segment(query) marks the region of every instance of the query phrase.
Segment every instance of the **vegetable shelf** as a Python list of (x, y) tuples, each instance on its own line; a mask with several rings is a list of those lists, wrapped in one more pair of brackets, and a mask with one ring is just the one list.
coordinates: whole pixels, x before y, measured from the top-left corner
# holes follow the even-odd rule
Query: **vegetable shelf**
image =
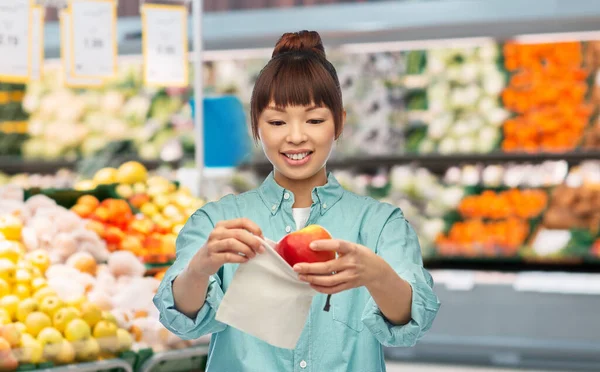
[[(570, 165), (574, 165), (586, 160), (600, 159), (600, 151), (580, 151), (564, 153), (507, 153), (501, 152), (486, 154), (459, 154), (443, 155), (439, 154), (423, 155), (398, 155), (374, 157), (363, 157), (336, 159), (335, 158), (328, 162), (328, 169), (363, 169), (372, 171), (379, 167), (392, 167), (396, 165), (415, 163), (435, 173), (444, 173), (448, 168), (467, 163), (476, 163), (485, 165), (501, 163), (515, 163), (519, 162), (540, 163), (547, 161), (564, 160)], [(266, 161), (258, 161), (244, 164), (239, 168), (250, 169), (262, 174), (272, 171), (272, 165)]]

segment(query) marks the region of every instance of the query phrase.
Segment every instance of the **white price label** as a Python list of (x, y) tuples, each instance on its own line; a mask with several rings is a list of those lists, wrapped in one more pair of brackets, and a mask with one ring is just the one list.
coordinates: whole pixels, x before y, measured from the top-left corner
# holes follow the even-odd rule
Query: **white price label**
[(0, 81), (14, 83), (24, 83), (29, 80), (31, 72), (31, 57), (30, 59), (31, 46), (30, 39), (31, 37), (29, 25), (33, 0), (0, 0)]
[(79, 78), (73, 77), (71, 60), (71, 43), (69, 42), (70, 38), (70, 23), (71, 15), (67, 10), (63, 10), (60, 14), (61, 45), (61, 62), (63, 69), (64, 84), (69, 87), (78, 88), (95, 87), (99, 87), (103, 85), (103, 80), (95, 78)]
[(188, 70), (188, 45), (187, 22), (187, 9), (183, 6), (144, 4), (142, 8), (142, 22), (144, 66), (144, 80), (146, 85), (161, 87), (185, 87), (189, 85)]
[(42, 75), (44, 56), (44, 20), (45, 8), (37, 6), (32, 9), (32, 25), (31, 30), (32, 34), (31, 39), (31, 80), (40, 80)]
[(115, 77), (117, 73), (117, 44), (116, 25), (117, 17), (115, 0), (72, 0), (70, 30), (71, 54), (70, 60), (71, 64), (72, 77), (109, 79)]

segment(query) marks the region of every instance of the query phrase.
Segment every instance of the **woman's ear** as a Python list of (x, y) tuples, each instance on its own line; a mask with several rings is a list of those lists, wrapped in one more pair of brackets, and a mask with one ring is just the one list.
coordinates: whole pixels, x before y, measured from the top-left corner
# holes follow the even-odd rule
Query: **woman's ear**
[(346, 121), (346, 110), (343, 110), (342, 121), (340, 124), (339, 130), (337, 132), (335, 138), (335, 140), (338, 140), (341, 135), (342, 135)]

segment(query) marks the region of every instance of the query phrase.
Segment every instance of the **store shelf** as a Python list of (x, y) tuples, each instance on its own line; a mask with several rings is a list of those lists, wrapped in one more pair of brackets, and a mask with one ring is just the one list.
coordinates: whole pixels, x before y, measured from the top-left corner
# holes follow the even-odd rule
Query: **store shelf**
[(567, 371), (597, 371), (600, 364), (600, 324), (597, 320), (597, 310), (600, 306), (600, 296), (587, 294), (547, 293), (534, 290), (523, 291), (515, 288), (513, 279), (500, 283), (484, 284), (476, 283), (458, 290), (450, 289), (440, 281), (436, 286), (436, 292), (442, 305), (432, 328), (414, 348), (386, 348), (385, 355), (392, 360), (471, 364)]
[[(82, 160), (68, 160), (64, 159), (50, 160), (44, 160), (26, 159), (14, 157), (0, 157), (0, 172), (11, 175), (20, 173), (39, 174), (51, 174), (61, 169), (76, 170), (82, 164)], [(163, 165), (176, 166), (180, 163), (176, 161), (170, 162), (155, 160), (141, 160), (132, 156), (109, 159), (111, 163), (120, 164), (128, 160), (137, 160), (151, 170), (155, 169)], [(93, 161), (92, 157), (84, 161)]]
[(198, 346), (180, 350), (174, 350), (158, 353), (154, 355), (143, 363), (138, 370), (141, 372), (184, 372), (198, 370), (204, 370), (206, 363), (206, 356), (208, 355), (209, 345), (196, 345)]
[[(536, 0), (535, 4), (519, 0), (439, 0), (418, 2), (406, 1), (383, 1), (363, 3), (326, 5), (307, 7), (281, 8), (208, 13), (203, 15), (203, 40), (205, 50), (223, 50), (257, 48), (272, 48), (281, 33), (305, 29), (318, 30), (327, 44), (413, 41), (426, 39), (487, 37), (504, 38), (525, 34), (596, 31), (600, 28), (600, 9), (594, 1), (584, 0)], [(119, 18), (118, 37), (120, 54), (141, 54), (141, 22), (139, 17)], [(44, 38), (47, 58), (57, 58), (60, 54), (59, 26), (57, 22), (46, 23)], [(188, 25), (191, 37), (193, 24), (190, 14)]]
[(62, 372), (98, 372), (102, 371), (121, 372), (133, 372), (133, 369), (131, 365), (125, 361), (120, 359), (110, 359), (101, 361), (68, 365), (64, 366), (45, 369), (35, 369), (35, 371)]
[[(455, 154), (443, 155), (439, 154), (427, 155), (412, 154), (393, 156), (371, 157), (356, 157), (341, 159), (332, 159), (327, 164), (328, 169), (356, 169), (371, 172), (379, 167), (388, 167), (396, 165), (415, 163), (436, 173), (442, 173), (450, 167), (465, 164), (472, 164), (477, 163), (487, 165), (487, 164), (510, 163), (541, 163), (546, 161), (559, 160), (563, 160), (572, 165), (577, 164), (586, 160), (600, 159), (600, 151), (592, 152), (550, 153), (523, 154), (515, 153), (467, 154)], [(272, 169), (272, 165), (267, 161), (258, 161), (256, 162), (242, 165), (241, 169), (250, 169), (262, 174), (269, 173)]]
[(596, 261), (576, 259), (572, 258), (556, 259), (530, 258), (524, 259), (519, 257), (511, 258), (496, 257), (480, 258), (454, 257), (433, 257), (424, 259), (424, 264), (427, 269), (438, 270), (450, 269), (455, 270), (477, 270), (488, 271), (511, 272), (536, 271), (543, 272), (562, 272), (585, 273), (600, 273), (600, 259)]

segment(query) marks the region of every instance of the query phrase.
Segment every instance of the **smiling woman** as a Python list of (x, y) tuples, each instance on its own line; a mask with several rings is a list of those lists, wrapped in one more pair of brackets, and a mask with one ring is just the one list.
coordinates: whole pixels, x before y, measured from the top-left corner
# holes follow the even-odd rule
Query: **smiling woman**
[[(216, 202), (208, 203), (191, 216), (177, 238), (177, 259), (166, 273), (154, 299), (166, 327), (182, 338), (196, 338), (208, 333), (213, 333), (207, 371), (226, 371), (273, 372), (299, 370), (340, 372), (385, 371), (382, 346), (413, 346), (431, 326), (439, 308), (431, 276), (424, 268), (417, 236), (399, 208), (346, 191), (331, 173), (326, 171), (326, 163), (342, 130), (345, 117), (336, 69), (327, 61), (319, 33), (303, 31), (283, 35), (277, 43), (271, 59), (257, 79), (251, 101), (251, 122), (254, 139), (261, 144), (274, 169), (259, 188), (239, 195), (229, 195)], [(314, 241), (308, 248), (335, 258), (323, 263), (295, 263), (293, 271), (298, 277), (293, 286), (308, 283), (317, 294), (311, 301), (299, 338), (284, 343), (278, 342), (298, 330), (292, 316), (295, 310), (304, 311), (307, 305), (298, 303), (295, 296), (303, 296), (295, 289), (281, 286), (285, 281), (273, 276), (262, 282), (251, 276), (252, 293), (250, 297), (237, 296), (243, 304), (234, 308), (232, 317), (218, 318), (217, 312), (228, 308), (227, 297), (236, 296), (234, 277), (239, 267), (247, 268), (264, 261), (254, 259), (266, 253), (257, 236), (277, 241), (307, 225), (319, 225), (327, 230), (333, 238)], [(260, 296), (287, 300), (284, 306), (274, 306), (263, 311)], [(250, 329), (256, 325), (278, 338), (252, 336)], [(331, 294), (331, 307), (323, 305)]]

